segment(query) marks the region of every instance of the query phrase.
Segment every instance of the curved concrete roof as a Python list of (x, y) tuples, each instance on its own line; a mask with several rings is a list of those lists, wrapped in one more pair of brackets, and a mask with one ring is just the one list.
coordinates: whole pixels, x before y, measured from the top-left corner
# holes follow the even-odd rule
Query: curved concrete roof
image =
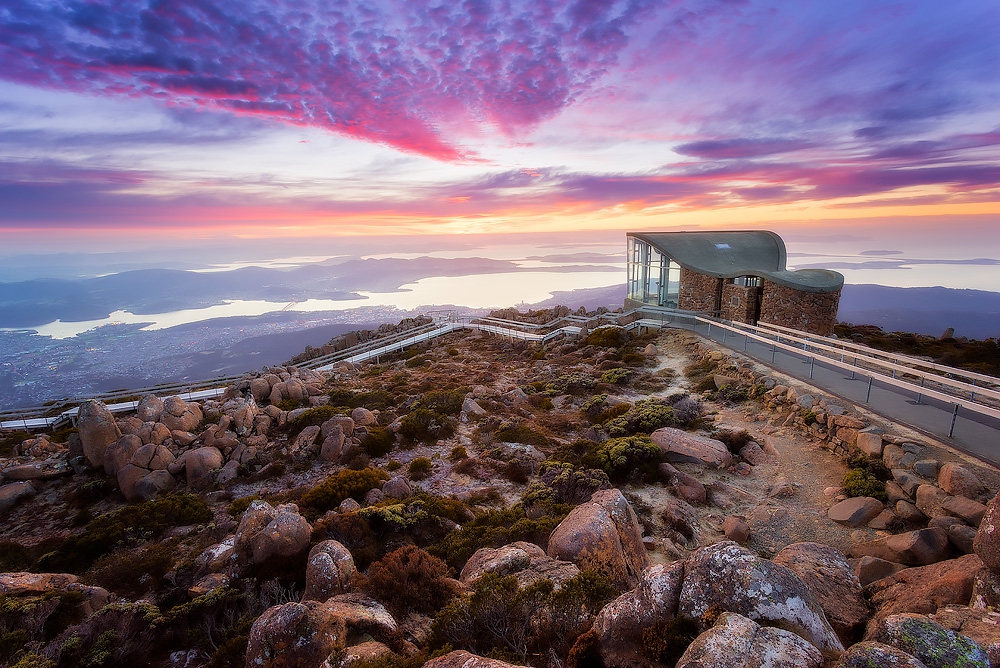
[(626, 233), (650, 244), (683, 267), (699, 273), (720, 278), (733, 278), (746, 275), (757, 276), (797, 290), (818, 293), (835, 292), (842, 288), (845, 278), (838, 272), (822, 269), (786, 270), (786, 251), (783, 241), (777, 234), (767, 231), (708, 231), (704, 232), (676, 232)]

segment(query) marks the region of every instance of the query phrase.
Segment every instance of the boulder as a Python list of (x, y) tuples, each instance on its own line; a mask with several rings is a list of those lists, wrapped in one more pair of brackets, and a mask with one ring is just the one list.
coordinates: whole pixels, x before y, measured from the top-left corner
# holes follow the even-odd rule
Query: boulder
[(398, 499), (406, 499), (412, 496), (412, 491), (407, 479), (400, 477), (394, 477), (384, 482), (382, 486), (383, 496)]
[(116, 475), (119, 488), (128, 503), (129, 502), (140, 500), (136, 487), (137, 483), (149, 473), (149, 470), (129, 463), (119, 469)]
[(949, 540), (954, 547), (960, 552), (964, 554), (969, 554), (974, 552), (974, 542), (977, 530), (970, 526), (960, 523), (956, 523), (951, 525), (946, 529)]
[(729, 516), (722, 522), (722, 531), (727, 539), (742, 545), (748, 541), (750, 534), (750, 529), (744, 518), (737, 516)]
[(100, 587), (81, 584), (76, 575), (61, 573), (0, 572), (0, 596), (15, 598), (43, 597), (47, 594), (63, 592), (79, 592), (83, 597), (80, 610), (86, 618), (112, 601), (108, 591)]
[(701, 504), (705, 502), (707, 497), (707, 491), (704, 485), (694, 477), (677, 469), (671, 464), (664, 462), (659, 465), (659, 470), (662, 476), (667, 479), (672, 491), (679, 497), (692, 504)]
[(893, 479), (910, 498), (915, 498), (916, 493), (919, 486), (928, 482), (905, 469), (899, 468), (892, 469), (892, 470)]
[(822, 668), (824, 658), (817, 648), (796, 634), (782, 629), (762, 626), (742, 615), (727, 612), (721, 615), (714, 626), (697, 637), (688, 647), (676, 664), (677, 668), (802, 668)]
[(303, 600), (315, 600), (323, 602), (336, 595), (347, 593), (358, 574), (350, 550), (335, 540), (326, 540), (314, 546), (307, 557), (306, 584)]
[(860, 558), (855, 570), (860, 586), (865, 587), (873, 582), (890, 576), (908, 567), (907, 566), (875, 557), (865, 556)]
[(105, 471), (108, 475), (116, 475), (121, 468), (130, 463), (135, 452), (143, 446), (141, 439), (138, 435), (132, 434), (125, 434), (107, 447), (105, 451), (103, 464)]
[(948, 462), (942, 465), (938, 473), (938, 486), (949, 494), (975, 500), (979, 499), (988, 492), (987, 488), (973, 471), (960, 464)]
[(357, 407), (352, 410), (351, 417), (356, 426), (368, 426), (375, 425), (377, 421), (376, 417), (372, 411), (362, 407)]
[(883, 455), (883, 443), (882, 434), (870, 431), (862, 431), (857, 434), (856, 445), (862, 452), (870, 457), (881, 459)]
[(959, 518), (974, 527), (978, 527), (986, 513), (986, 506), (983, 504), (963, 496), (950, 496), (943, 501), (940, 506), (943, 511), (954, 517)]
[(187, 485), (193, 489), (203, 489), (212, 485), (214, 481), (214, 471), (221, 468), (224, 463), (224, 458), (221, 452), (215, 447), (202, 447), (185, 453), (185, 462)]
[(979, 525), (978, 531), (974, 544), (975, 551), (989, 568), (996, 573), (1000, 573), (1000, 495), (996, 495), (987, 505), (985, 513)]
[(605, 606), (593, 621), (593, 629), (600, 641), (600, 652), (606, 666), (647, 665), (650, 659), (644, 655), (642, 634), (646, 628), (669, 623), (677, 614), (684, 572), (684, 561), (676, 561), (669, 564), (657, 564), (642, 571), (637, 588), (623, 594)]
[(383, 643), (373, 640), (369, 640), (346, 648), (339, 663), (340, 668), (353, 668), (357, 666), (387, 665), (394, 656), (392, 649)]
[(320, 426), (312, 425), (306, 427), (297, 435), (290, 448), (291, 453), (297, 453), (306, 452), (313, 448), (319, 435), (321, 430)]
[(105, 452), (107, 448), (122, 436), (112, 414), (105, 404), (97, 400), (89, 400), (82, 403), (79, 408), (77, 425), (84, 454), (93, 468), (103, 467)]
[(976, 573), (973, 584), (972, 596), (969, 603), (970, 607), (978, 609), (1000, 609), (1000, 576), (984, 566)]
[(928, 528), (908, 532), (857, 544), (851, 548), (850, 553), (853, 557), (871, 556), (906, 565), (926, 565), (941, 561), (949, 556), (949, 543), (946, 530), (936, 527)]
[(912, 465), (914, 472), (923, 477), (936, 480), (941, 463), (935, 459), (923, 459), (914, 462)]
[(976, 609), (964, 606), (948, 605), (936, 612), (932, 619), (943, 627), (969, 638), (984, 648), (989, 658), (990, 666), (1000, 666), (1000, 613), (990, 610)]
[(250, 389), (251, 394), (257, 403), (263, 403), (269, 398), (271, 391), (271, 385), (267, 377), (262, 376), (251, 379)]
[(942, 504), (946, 502), (949, 497), (949, 495), (937, 486), (932, 484), (922, 484), (918, 486), (915, 497), (915, 504), (920, 511), (929, 518), (932, 518), (949, 515), (949, 513), (942, 508)]
[(720, 441), (702, 436), (691, 434), (680, 429), (666, 427), (655, 430), (650, 436), (654, 444), (661, 448), (665, 454), (668, 461), (683, 462), (696, 462), (719, 468), (726, 468), (732, 464), (732, 456), (726, 445)]
[(990, 668), (989, 658), (984, 648), (970, 638), (945, 628), (928, 617), (919, 614), (905, 613), (890, 616), (880, 622), (874, 634), (874, 640), (897, 648), (913, 656), (929, 668), (950, 668), (959, 666), (971, 668)]
[(769, 625), (778, 625), (795, 633), (823, 652), (842, 652), (843, 647), (836, 633), (827, 620), (820, 604), (805, 582), (785, 566), (761, 558), (733, 542), (727, 541), (699, 549), (687, 560), (678, 612), (700, 621), (707, 610), (714, 606), (725, 611), (737, 613)]
[(753, 466), (757, 466), (766, 462), (766, 455), (760, 445), (753, 441), (751, 441), (740, 449), (739, 454), (742, 459)]
[(463, 401), (462, 410), (467, 415), (485, 416), (488, 412), (479, 405), (472, 397), (468, 397)]
[(324, 439), (320, 448), (320, 458), (325, 461), (330, 462), (336, 462), (340, 459), (345, 441), (345, 436), (343, 430), (339, 425), (335, 425)]
[(289, 603), (269, 608), (255, 621), (251, 629), (246, 655), (246, 666), (256, 668), (279, 668), (294, 667), (309, 668), (323, 664), (334, 650), (343, 649), (346, 625), (344, 620), (331, 612), (323, 603), (308, 600), (300, 603)]
[(836, 504), (828, 510), (828, 517), (839, 524), (851, 527), (857, 527), (864, 526), (884, 510), (884, 506), (882, 502), (874, 498), (868, 497), (852, 497)]
[(894, 510), (896, 515), (902, 520), (912, 525), (926, 522), (927, 518), (914, 504), (904, 500), (896, 501)]
[(142, 397), (139, 402), (136, 409), (136, 417), (143, 422), (158, 422), (163, 414), (164, 408), (164, 404), (163, 400), (156, 396), (151, 394), (147, 394)]
[(350, 437), (353, 433), (355, 426), (354, 420), (346, 416), (335, 416), (325, 421), (321, 426), (321, 438), (326, 439), (339, 427), (345, 438)]
[(24, 500), (33, 497), (37, 492), (32, 483), (28, 481), (16, 482), (0, 486), (0, 516)]
[(164, 470), (156, 470), (148, 473), (144, 476), (134, 483), (134, 494), (136, 499), (147, 500), (152, 498), (163, 492), (170, 491), (176, 487), (176, 481), (168, 471)]
[(179, 397), (175, 396), (164, 399), (164, 410), (160, 420), (169, 430), (193, 431), (200, 423), (203, 418), (201, 407), (196, 403), (188, 403)]
[(519, 668), (513, 664), (508, 663), (495, 659), (486, 658), (475, 655), (463, 650), (456, 650), (442, 656), (432, 659), (424, 664), (424, 668)]
[(773, 562), (785, 566), (806, 583), (818, 601), (831, 625), (846, 646), (863, 630), (868, 618), (868, 608), (864, 597), (861, 583), (842, 552), (833, 547), (811, 542), (788, 545), (772, 558)]
[(695, 509), (686, 502), (673, 496), (664, 496), (661, 503), (660, 514), (661, 519), (668, 530), (668, 538), (692, 548), (699, 546), (701, 532), (698, 517)]
[(308, 547), (312, 527), (298, 512), (298, 508), (293, 504), (280, 505), (276, 509), (263, 500), (254, 500), (245, 512), (236, 533), (234, 544), (234, 550), (241, 564), (260, 564), (275, 556), (291, 557), (305, 552)]
[(635, 513), (620, 491), (616, 489), (596, 491), (589, 501), (574, 508), (552, 533), (549, 539), (547, 554), (552, 558), (572, 562), (582, 569), (591, 569), (605, 576), (620, 590), (632, 589), (637, 583), (639, 575), (650, 562), (642, 541), (641, 531)]
[(153, 471), (160, 470), (164, 470), (176, 459), (169, 449), (162, 445), (156, 445), (150, 444), (142, 446), (136, 450), (130, 460), (131, 464)]
[(475, 552), (463, 568), (459, 578), (463, 584), (472, 585), (487, 573), (516, 576), (520, 587), (524, 588), (543, 579), (551, 581), (557, 589), (567, 580), (579, 574), (580, 570), (571, 562), (554, 559), (546, 555), (540, 547), (531, 543), (519, 541), (499, 548), (481, 548)]
[(909, 654), (892, 646), (877, 642), (864, 641), (851, 646), (842, 656), (836, 668), (928, 668), (925, 664)]
[(974, 580), (982, 562), (976, 555), (966, 555), (959, 558), (921, 567), (905, 569), (868, 585), (866, 591), (874, 613), (868, 629), (869, 639), (874, 624), (890, 615), (907, 612), (923, 614), (933, 614), (940, 607), (950, 604), (967, 605), (971, 599)]

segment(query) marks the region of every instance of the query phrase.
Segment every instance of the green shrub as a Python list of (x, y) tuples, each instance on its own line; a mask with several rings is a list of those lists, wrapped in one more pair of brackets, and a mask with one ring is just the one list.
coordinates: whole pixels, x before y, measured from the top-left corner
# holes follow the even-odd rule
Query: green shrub
[(366, 589), (371, 596), (384, 604), (399, 620), (412, 612), (424, 614), (434, 614), (456, 595), (458, 591), (453, 580), (449, 576), (449, 570), (446, 563), (415, 546), (409, 545), (397, 549), (371, 565), (368, 571)]
[(462, 524), (460, 529), (451, 532), (437, 543), (427, 548), (429, 553), (446, 561), (451, 567), (460, 572), (462, 568), (475, 551), (483, 547), (498, 547), (517, 541), (524, 541), (545, 544), (551, 532), (565, 516), (565, 514), (548, 515), (533, 519), (528, 518), (522, 505), (517, 505), (511, 508), (487, 510), (473, 519)]
[(804, 412), (802, 416), (804, 421), (806, 425), (811, 425), (817, 421), (817, 413), (811, 409)]
[(733, 383), (725, 386), (717, 390), (715, 394), (716, 400), (722, 400), (731, 403), (738, 403), (746, 401), (750, 399), (752, 389), (750, 385)]
[(388, 479), (389, 475), (384, 470), (376, 468), (367, 468), (360, 470), (346, 469), (329, 476), (326, 480), (303, 495), (301, 501), (302, 505), (312, 508), (319, 512), (323, 512), (337, 508), (345, 499), (350, 498), (361, 501), (370, 489), (381, 486), (381, 482)]
[(406, 360), (405, 365), (408, 368), (415, 368), (423, 366), (429, 364), (430, 360), (426, 356), (417, 355)]
[(583, 458), (581, 462), (585, 467), (602, 469), (611, 479), (620, 481), (635, 473), (639, 473), (655, 477), (657, 464), (663, 460), (664, 452), (650, 440), (648, 436), (628, 436), (608, 440), (598, 445), (591, 454)]
[(848, 470), (843, 479), (843, 486), (845, 494), (851, 497), (870, 497), (878, 499), (884, 502), (888, 500), (885, 490), (885, 482), (878, 479), (867, 470), (858, 468), (853, 468)]
[(18, 572), (28, 570), (34, 561), (35, 558), (29, 549), (13, 541), (0, 541), (0, 572)]
[(401, 419), (399, 433), (412, 441), (418, 441), (425, 442), (447, 438), (453, 435), (455, 431), (455, 422), (449, 417), (426, 408), (416, 408)]
[(551, 439), (540, 432), (526, 425), (518, 423), (504, 423), (494, 434), (495, 439), (502, 442), (511, 443), (521, 443), (544, 447), (551, 443)]
[(98, 559), (87, 573), (84, 581), (95, 584), (126, 598), (138, 598), (149, 591), (154, 591), (160, 588), (164, 576), (174, 564), (174, 547), (166, 545), (159, 544), (112, 552)]
[[(295, 400), (290, 398), (281, 400), (276, 406), (283, 411), (291, 411), (308, 405), (305, 400)], [(199, 425), (199, 429), (194, 430), (197, 432), (201, 431), (206, 425)], [(205, 419), (211, 419), (207, 415)]]
[(413, 480), (422, 480), (428, 477), (431, 473), (433, 469), (433, 463), (426, 457), (418, 457), (411, 461), (407, 469), (409, 477)]
[(849, 468), (863, 469), (880, 481), (885, 482), (893, 478), (892, 471), (886, 466), (881, 458), (874, 457), (870, 457), (863, 453), (857, 452), (848, 458), (847, 464)]
[(306, 412), (287, 423), (288, 432), (290, 437), (296, 436), (304, 429), (309, 426), (319, 426), (334, 416), (342, 414), (335, 406), (325, 405), (309, 409)]
[(233, 500), (227, 508), (227, 513), (235, 520), (239, 521), (249, 506), (253, 501), (263, 498), (258, 495), (247, 495)]
[(598, 347), (616, 348), (622, 344), (626, 334), (622, 328), (614, 326), (602, 326), (590, 332), (584, 342), (585, 345), (592, 345)]
[(528, 398), (528, 402), (531, 406), (545, 410), (550, 410), (554, 409), (554, 404), (550, 397), (535, 394), (531, 394)]
[(81, 534), (66, 538), (58, 549), (43, 556), (37, 565), (42, 571), (80, 573), (86, 570), (100, 557), (119, 547), (134, 545), (158, 536), (169, 527), (206, 523), (212, 520), (213, 514), (202, 497), (188, 493), (177, 493), (127, 507), (100, 516), (91, 522)]
[(667, 665), (674, 665), (690, 644), (698, 635), (698, 625), (695, 620), (682, 614), (676, 616), (668, 622), (659, 624), (645, 628), (642, 632), (643, 649), (645, 654), (654, 661)]
[(604, 372), (601, 377), (601, 382), (612, 384), (623, 385), (627, 385), (635, 373), (628, 369), (614, 368)]
[(454, 447), (449, 454), (448, 459), (453, 462), (468, 458), (468, 452), (464, 446), (459, 445)]
[(657, 429), (663, 427), (676, 426), (678, 423), (674, 416), (674, 410), (661, 399), (651, 398), (637, 401), (627, 412), (606, 422), (603, 426), (611, 436), (616, 437), (627, 436), (637, 434), (648, 434)]
[(369, 426), (367, 435), (361, 441), (361, 447), (366, 454), (371, 457), (381, 457), (391, 452), (395, 444), (395, 436), (382, 427), (374, 426)]
[(0, 457), (9, 457), (12, 453), (15, 446), (19, 445), (25, 440), (32, 439), (33, 435), (26, 431), (14, 431), (5, 436), (0, 439)]
[(393, 472), (401, 468), (403, 464), (398, 461), (393, 459), (388, 462), (385, 466), (384, 469), (389, 472)]
[(418, 407), (429, 409), (443, 415), (455, 415), (461, 412), (465, 397), (466, 392), (463, 390), (437, 390), (426, 393), (419, 401)]
[[(595, 468), (576, 468), (571, 464), (565, 462), (545, 461), (539, 469), (540, 483), (533, 483), (528, 492), (534, 490), (539, 502), (548, 501), (549, 504), (578, 504), (588, 500), (594, 492), (612, 487), (609, 478), (603, 470)], [(521, 499), (526, 507), (532, 505), (533, 497), (527, 492)]]

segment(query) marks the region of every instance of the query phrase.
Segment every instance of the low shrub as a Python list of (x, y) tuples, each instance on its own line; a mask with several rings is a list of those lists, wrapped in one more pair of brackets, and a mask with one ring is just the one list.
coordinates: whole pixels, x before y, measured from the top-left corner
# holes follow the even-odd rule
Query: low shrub
[(412, 612), (424, 614), (434, 614), (458, 594), (454, 581), (449, 576), (449, 569), (444, 561), (413, 545), (408, 545), (395, 550), (370, 566), (367, 575), (367, 591), (372, 597), (381, 602), (400, 620)]
[(627, 385), (634, 375), (633, 371), (629, 369), (614, 368), (604, 372), (601, 377), (601, 382), (619, 385)]
[(463, 446), (459, 445), (454, 447), (448, 455), (448, 459), (453, 462), (456, 462), (468, 458), (468, 454), (466, 448)]
[(734, 383), (726, 385), (715, 392), (715, 397), (717, 401), (724, 401), (730, 403), (740, 403), (751, 399), (752, 389), (750, 385), (739, 383)]
[(628, 477), (639, 475), (657, 477), (657, 466), (664, 458), (664, 452), (650, 440), (648, 436), (628, 436), (608, 440), (598, 445), (589, 456), (583, 458), (581, 463), (590, 468), (598, 468), (604, 471), (611, 480), (622, 481)]
[(842, 485), (846, 494), (851, 497), (870, 497), (878, 499), (884, 502), (888, 500), (885, 489), (885, 482), (878, 479), (867, 470), (859, 468), (853, 468), (848, 470), (844, 477)]
[(14, 431), (0, 438), (0, 457), (9, 457), (12, 453), (14, 447), (19, 445), (24, 441), (34, 437), (28, 431)]
[(430, 363), (430, 360), (426, 357), (421, 355), (417, 355), (406, 360), (405, 365), (408, 368), (416, 368), (424, 366)]
[(678, 423), (674, 416), (673, 408), (662, 400), (655, 397), (638, 401), (624, 414), (607, 421), (603, 425), (610, 435), (614, 437), (628, 436), (638, 434), (647, 434), (662, 427), (676, 426)]
[(45, 572), (61, 572), (80, 573), (86, 570), (99, 558), (117, 548), (134, 545), (157, 537), (169, 527), (206, 523), (212, 520), (213, 514), (202, 497), (188, 493), (176, 493), (164, 497), (125, 507), (113, 512), (102, 515), (90, 522), (81, 534), (67, 537), (57, 549), (43, 556), (38, 563), (38, 568)]
[(550, 410), (554, 409), (554, 404), (551, 398), (536, 394), (531, 394), (528, 398), (528, 403), (532, 406), (544, 410)]
[(722, 430), (715, 432), (712, 437), (724, 443), (731, 454), (738, 455), (741, 449), (749, 443), (754, 440), (752, 435), (745, 430), (736, 431), (730, 430)]
[(337, 415), (342, 414), (340, 410), (333, 406), (327, 405), (312, 408), (287, 423), (288, 436), (293, 437), (297, 435), (304, 429), (309, 426), (319, 426), (331, 418)]
[(409, 477), (413, 480), (422, 480), (428, 477), (431, 473), (433, 469), (433, 463), (428, 457), (418, 457), (411, 461), (407, 469)]
[(456, 415), (461, 412), (465, 397), (466, 392), (463, 390), (435, 390), (426, 393), (418, 402), (418, 407), (429, 409), (443, 415)]
[(643, 651), (651, 660), (667, 665), (674, 665), (690, 644), (698, 635), (698, 625), (695, 620), (685, 615), (677, 615), (668, 622), (648, 627), (642, 630)]
[(174, 562), (174, 546), (157, 544), (112, 552), (98, 559), (87, 573), (84, 580), (127, 598), (135, 599), (150, 591), (156, 591), (161, 587), (164, 575), (170, 570)]
[(416, 408), (401, 419), (399, 433), (406, 438), (412, 441), (426, 442), (433, 440), (448, 438), (455, 433), (455, 423), (453, 419), (426, 408)]
[(598, 347), (615, 348), (619, 347), (624, 341), (627, 336), (623, 328), (613, 326), (604, 326), (596, 329), (590, 332), (584, 341), (584, 345), (590, 345)]
[(377, 426), (368, 426), (368, 432), (361, 441), (361, 448), (369, 457), (381, 457), (391, 452), (395, 444), (395, 436), (384, 428)]
[(508, 443), (521, 443), (544, 447), (551, 443), (551, 439), (540, 432), (522, 423), (506, 423), (501, 425), (493, 435), (496, 440)]
[(345, 499), (350, 498), (361, 501), (370, 489), (381, 486), (381, 482), (389, 478), (388, 473), (381, 469), (375, 468), (367, 468), (360, 470), (345, 469), (329, 476), (326, 480), (304, 494), (301, 499), (302, 505), (313, 509), (321, 513), (338, 507)]
[(249, 506), (253, 501), (263, 498), (258, 495), (254, 495), (249, 495), (237, 498), (232, 501), (227, 508), (227, 513), (235, 520), (239, 521)]
[(892, 479), (892, 471), (886, 466), (881, 458), (874, 457), (870, 457), (863, 453), (859, 452), (848, 458), (847, 464), (849, 468), (855, 468), (865, 470), (878, 480), (885, 482)]
[(473, 519), (462, 524), (461, 528), (446, 535), (443, 539), (427, 548), (428, 552), (444, 560), (458, 573), (475, 551), (483, 547), (498, 547), (517, 541), (526, 541), (544, 545), (551, 533), (566, 514), (547, 515), (532, 519), (527, 516), (522, 505), (516, 505), (511, 508), (491, 509), (485, 511)]

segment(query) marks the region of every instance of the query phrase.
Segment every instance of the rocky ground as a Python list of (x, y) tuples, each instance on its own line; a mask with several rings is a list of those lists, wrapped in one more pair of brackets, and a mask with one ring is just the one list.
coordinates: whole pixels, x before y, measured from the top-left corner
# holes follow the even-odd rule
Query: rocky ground
[(342, 364), (331, 374), (287, 367), (247, 375), (219, 400), (198, 404), (146, 396), (135, 415), (115, 418), (97, 401), (82, 406), (78, 431), (51, 436), (6, 435), (0, 496), (0, 665), (35, 666), (502, 666), (508, 663), (553, 666), (999, 666), (1000, 533), (993, 498), (1000, 485), (1000, 472), (683, 331), (635, 336), (604, 327), (542, 347), (463, 333), (375, 365)]

